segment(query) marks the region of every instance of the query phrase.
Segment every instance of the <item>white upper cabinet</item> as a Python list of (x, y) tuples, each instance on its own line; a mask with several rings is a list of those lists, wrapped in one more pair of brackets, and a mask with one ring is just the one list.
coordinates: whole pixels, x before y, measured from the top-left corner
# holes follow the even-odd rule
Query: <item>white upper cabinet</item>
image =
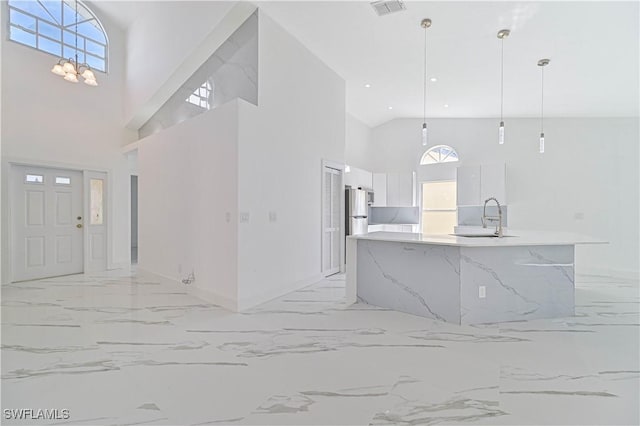
[(415, 172), (407, 173), (373, 173), (373, 181), (374, 201), (373, 206), (378, 207), (383, 207), (387, 206), (394, 207), (411, 207), (416, 205), (415, 200)]
[(457, 206), (465, 206), (480, 205), (480, 199), (481, 171), (481, 167), (479, 166), (461, 166), (457, 168)]
[(373, 181), (374, 201), (373, 206), (379, 207), (383, 207), (387, 206), (387, 175), (384, 173), (373, 173)]
[(368, 189), (372, 189), (372, 173), (365, 170), (356, 168), (357, 167), (351, 167), (349, 173), (344, 173), (344, 184), (350, 186), (355, 189), (360, 187)]
[(480, 194), (480, 200), (482, 205), (485, 200), (491, 197), (495, 197), (501, 204), (505, 205), (507, 204), (506, 193), (506, 168), (504, 163), (501, 164), (481, 165)]
[(473, 206), (482, 205), (487, 198), (494, 197), (502, 204), (507, 205), (506, 192), (506, 168), (504, 163), (499, 164), (470, 166), (462, 166), (457, 168), (457, 206)]
[(398, 207), (410, 207), (414, 205), (414, 175), (413, 171), (408, 173), (387, 173), (387, 206)]

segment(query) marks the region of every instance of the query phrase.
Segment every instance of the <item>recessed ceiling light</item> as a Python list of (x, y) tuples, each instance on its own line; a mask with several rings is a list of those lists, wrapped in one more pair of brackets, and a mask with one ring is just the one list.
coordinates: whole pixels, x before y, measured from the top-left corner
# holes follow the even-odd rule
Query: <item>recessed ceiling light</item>
[(370, 88), (371, 86), (371, 84), (365, 84), (364, 87), (366, 88)]
[(444, 104), (444, 107), (447, 108), (450, 106), (448, 104)]
[(389, 106), (388, 109), (391, 110), (394, 108), (391, 106)]
[(432, 82), (436, 82), (437, 80), (437, 78), (435, 77), (431, 77), (430, 80)]

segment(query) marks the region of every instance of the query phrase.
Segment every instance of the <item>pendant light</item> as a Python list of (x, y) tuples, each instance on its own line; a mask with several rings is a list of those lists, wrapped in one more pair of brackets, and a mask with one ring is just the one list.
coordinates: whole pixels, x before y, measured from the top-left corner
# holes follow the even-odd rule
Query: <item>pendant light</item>
[(426, 18), (420, 22), (421, 27), (425, 30), (424, 33), (424, 80), (423, 103), (423, 114), (422, 137), (422, 145), (425, 146), (428, 144), (428, 133), (426, 121), (426, 106), (427, 84), (427, 29), (431, 26), (432, 22), (430, 19)]
[(545, 146), (544, 123), (544, 67), (550, 63), (550, 59), (540, 59), (537, 64), (541, 70), (541, 130), (539, 142), (539, 152), (544, 154)]
[(503, 77), (504, 73), (504, 39), (510, 35), (510, 29), (501, 29), (497, 34), (497, 38), (501, 40), (501, 55), (500, 78), (500, 118), (498, 140), (499, 144), (504, 144), (505, 131), (504, 127), (503, 114), (503, 95), (504, 81)]
[(51, 70), (51, 72), (59, 76), (62, 76), (67, 82), (78, 83), (79, 81), (78, 76), (80, 76), (84, 79), (84, 83), (90, 86), (98, 86), (98, 85), (95, 75), (88, 64), (84, 63), (80, 64), (78, 60), (78, 0), (75, 0), (75, 62), (73, 58), (66, 59), (62, 58), (55, 64)]

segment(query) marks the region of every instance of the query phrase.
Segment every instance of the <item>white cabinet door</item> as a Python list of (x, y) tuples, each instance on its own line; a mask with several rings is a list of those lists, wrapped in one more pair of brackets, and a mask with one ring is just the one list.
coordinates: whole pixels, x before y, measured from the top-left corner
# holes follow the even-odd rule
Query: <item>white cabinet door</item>
[(354, 167), (350, 167), (350, 172), (344, 174), (344, 184), (350, 186), (355, 189), (360, 187), (365, 188), (372, 188), (372, 173), (365, 170)]
[(408, 173), (387, 173), (387, 206), (398, 207), (411, 207), (414, 203), (414, 175), (412, 171)]
[(500, 164), (484, 165), (481, 166), (481, 179), (480, 198), (482, 203), (487, 199), (491, 197), (497, 198), (500, 203), (504, 205), (507, 205), (505, 185), (506, 187), (506, 168), (504, 163)]
[(465, 206), (480, 205), (481, 201), (480, 197), (481, 191), (481, 167), (479, 166), (461, 166), (457, 168), (457, 206)]
[(398, 174), (394, 173), (387, 173), (387, 206), (398, 206), (400, 198), (399, 195), (399, 179)]
[(373, 180), (374, 201), (373, 206), (379, 207), (383, 207), (387, 206), (387, 175), (384, 173), (373, 173), (372, 182)]

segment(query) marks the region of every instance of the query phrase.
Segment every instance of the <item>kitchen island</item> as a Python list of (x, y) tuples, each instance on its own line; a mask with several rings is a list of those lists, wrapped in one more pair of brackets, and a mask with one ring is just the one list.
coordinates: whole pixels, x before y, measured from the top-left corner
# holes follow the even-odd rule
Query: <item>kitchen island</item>
[(575, 245), (606, 243), (593, 238), (567, 233), (532, 231), (511, 231), (503, 238), (382, 232), (347, 237), (347, 298), (351, 303), (360, 302), (457, 324), (474, 324), (570, 316), (574, 315), (574, 259)]

